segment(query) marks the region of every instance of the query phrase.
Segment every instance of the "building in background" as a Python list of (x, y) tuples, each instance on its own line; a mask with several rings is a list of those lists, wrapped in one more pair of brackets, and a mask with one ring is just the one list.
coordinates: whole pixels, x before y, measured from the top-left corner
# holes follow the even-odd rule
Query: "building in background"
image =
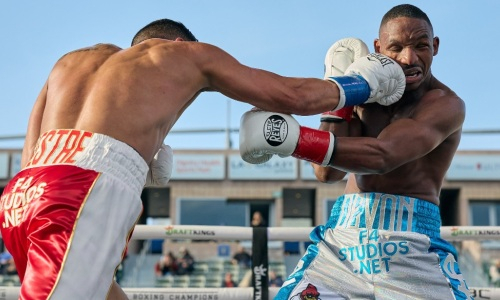
[[(329, 184), (317, 182), (310, 163), (290, 157), (286, 158), (275, 157), (261, 165), (248, 164), (241, 159), (237, 149), (222, 150), (175, 150), (174, 155), (172, 179), (166, 188), (144, 188), (142, 195), (144, 210), (138, 224), (157, 225), (199, 225), (251, 226), (251, 217), (255, 211), (261, 212), (266, 224), (271, 227), (309, 227), (325, 223), (336, 200), (343, 192), (345, 182)], [(443, 226), (500, 226), (500, 151), (458, 151), (446, 175), (441, 194), (441, 214)], [(500, 259), (500, 239), (489, 241), (462, 243), (457, 247), (463, 257), (472, 262), (471, 266), (482, 265), (484, 269), (489, 268), (489, 263)], [(20, 169), (21, 149), (0, 149), (0, 191)], [(308, 244), (301, 242), (280, 242), (269, 247), (271, 260), (289, 260), (292, 268)], [(172, 251), (182, 246), (178, 241), (162, 240), (142, 241), (132, 240), (127, 253), (132, 257), (146, 251), (144, 245), (148, 245), (148, 252), (159, 254), (167, 250)], [(189, 247), (197, 259), (202, 260), (225, 254), (228, 258), (239, 246), (238, 242), (224, 242), (218, 246), (208, 247), (202, 243), (195, 243)], [(480, 270), (463, 270), (464, 274), (480, 274)]]
[[(269, 162), (259, 165), (248, 164), (242, 160), (237, 150), (175, 150), (172, 179), (166, 188), (148, 188), (143, 191), (144, 214), (140, 222), (144, 224), (163, 224), (249, 226), (253, 212), (261, 211), (268, 226), (314, 226), (325, 222), (337, 197), (343, 193), (344, 183), (327, 184), (318, 182), (309, 163), (291, 157), (283, 158), (275, 156)], [(500, 224), (500, 151), (458, 151), (446, 176), (441, 195), (441, 210), (443, 226), (496, 226)], [(0, 151), (0, 190), (20, 170), (21, 150), (8, 149)]]

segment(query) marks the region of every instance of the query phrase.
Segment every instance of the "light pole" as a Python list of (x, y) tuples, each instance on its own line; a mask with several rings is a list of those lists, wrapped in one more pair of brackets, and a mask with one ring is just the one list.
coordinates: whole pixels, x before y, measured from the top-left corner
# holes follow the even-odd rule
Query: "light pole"
[(231, 138), (230, 121), (231, 113), (231, 99), (227, 98), (227, 102), (226, 121), (226, 148), (227, 150), (231, 149), (232, 145)]

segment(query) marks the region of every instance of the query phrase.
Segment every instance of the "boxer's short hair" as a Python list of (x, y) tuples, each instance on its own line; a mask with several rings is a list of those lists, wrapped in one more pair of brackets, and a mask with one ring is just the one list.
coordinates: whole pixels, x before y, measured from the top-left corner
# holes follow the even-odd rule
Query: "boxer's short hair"
[(380, 28), (381, 28), (389, 21), (396, 18), (402, 17), (415, 18), (420, 19), (426, 21), (429, 25), (431, 30), (433, 30), (432, 24), (426, 13), (425, 13), (419, 8), (413, 5), (409, 4), (403, 4), (392, 7), (384, 16), (381, 21)]
[(131, 44), (132, 46), (141, 42), (148, 39), (155, 38), (159, 38), (173, 40), (177, 38), (181, 38), (187, 41), (198, 41), (188, 28), (186, 28), (182, 23), (168, 19), (161, 19), (152, 22), (147, 25), (138, 31), (134, 37)]

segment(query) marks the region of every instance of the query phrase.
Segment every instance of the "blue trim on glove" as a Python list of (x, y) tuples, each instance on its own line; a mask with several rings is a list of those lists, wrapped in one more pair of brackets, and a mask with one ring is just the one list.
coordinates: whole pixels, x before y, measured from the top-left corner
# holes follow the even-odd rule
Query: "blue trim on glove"
[(368, 83), (362, 76), (358, 75), (349, 75), (347, 76), (329, 77), (336, 81), (344, 90), (346, 100), (345, 101), (344, 107), (357, 105), (362, 104), (367, 101), (370, 95), (370, 88)]

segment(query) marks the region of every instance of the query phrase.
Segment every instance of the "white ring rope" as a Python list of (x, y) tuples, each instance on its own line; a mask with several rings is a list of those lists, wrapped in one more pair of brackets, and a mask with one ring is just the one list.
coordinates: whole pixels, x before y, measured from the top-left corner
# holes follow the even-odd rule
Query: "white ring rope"
[[(148, 239), (183, 239), (206, 240), (252, 240), (252, 228), (236, 226), (215, 226), (193, 225), (170, 225), (166, 226), (158, 225), (136, 225), (131, 239), (147, 240)], [(445, 226), (441, 228), (441, 237), (446, 240), (451, 241), (476, 240), (496, 240), (500, 239), (500, 226)], [(309, 235), (314, 227), (268, 227), (268, 241), (309, 241)]]
[[(152, 239), (170, 239), (219, 240), (252, 240), (253, 228), (237, 226), (216, 226), (194, 225), (170, 225), (166, 226), (158, 225), (136, 225), (131, 239), (145, 240)], [(441, 238), (449, 241), (478, 240), (500, 240), (500, 226), (443, 226), (441, 229)], [(268, 227), (268, 241), (309, 241), (309, 235), (314, 227)]]
[[(232, 300), (236, 299), (241, 300), (253, 300), (253, 288), (123, 288), (124, 292), (130, 300), (168, 300), (172, 299), (187, 300)], [(500, 299), (500, 288), (471, 288), (474, 299), (479, 300), (481, 299), (496, 300)], [(19, 297), (20, 287), (0, 287), (1, 300), (17, 300)], [(272, 287), (269, 290), (269, 298), (274, 298), (280, 288)]]

